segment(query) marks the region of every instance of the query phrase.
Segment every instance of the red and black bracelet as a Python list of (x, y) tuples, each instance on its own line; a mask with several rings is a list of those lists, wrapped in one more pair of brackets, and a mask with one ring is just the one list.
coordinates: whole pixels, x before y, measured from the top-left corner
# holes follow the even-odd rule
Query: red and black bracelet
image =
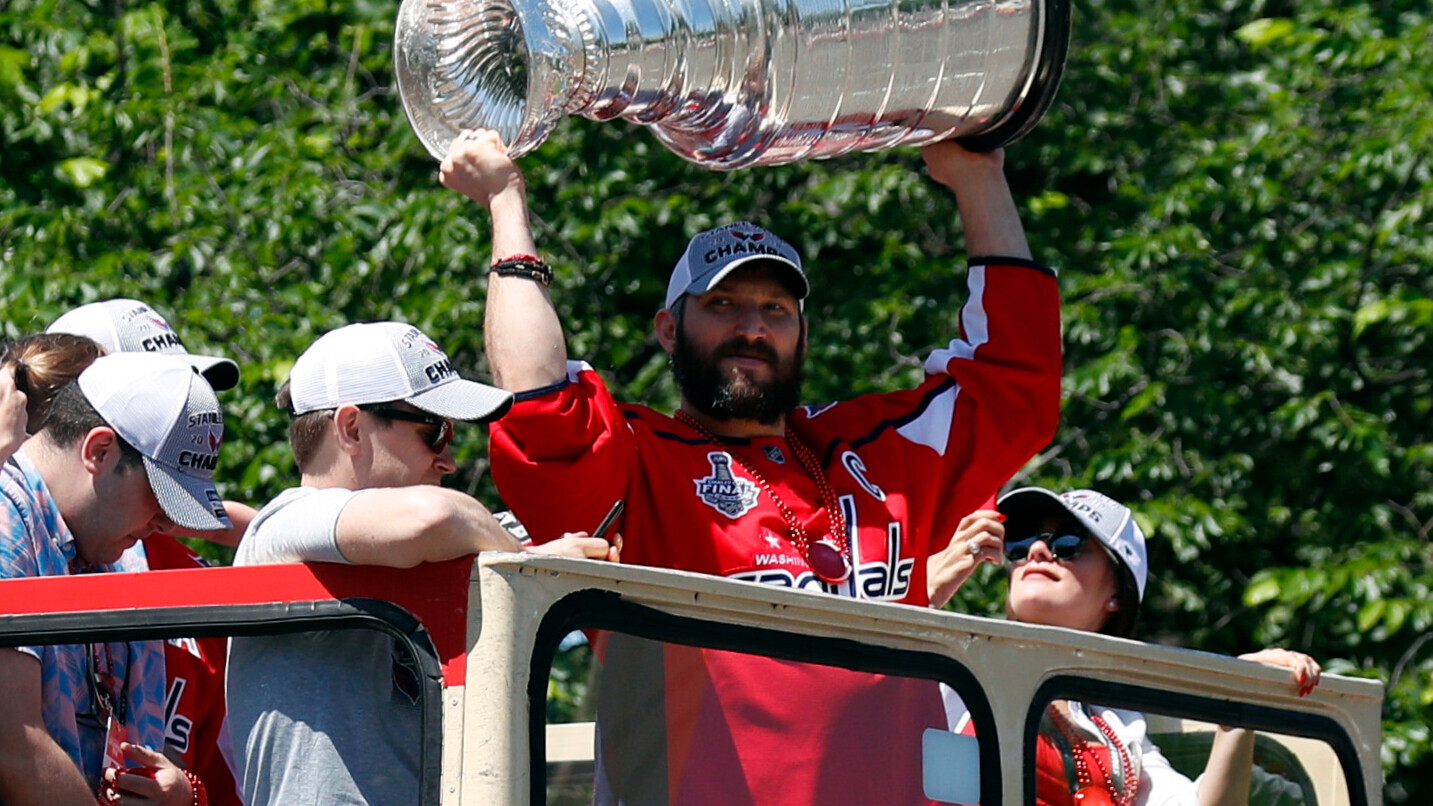
[(553, 270), (547, 263), (534, 255), (526, 254), (518, 254), (494, 262), (490, 271), (503, 276), (523, 277), (534, 280), (547, 287), (551, 286), (554, 276)]

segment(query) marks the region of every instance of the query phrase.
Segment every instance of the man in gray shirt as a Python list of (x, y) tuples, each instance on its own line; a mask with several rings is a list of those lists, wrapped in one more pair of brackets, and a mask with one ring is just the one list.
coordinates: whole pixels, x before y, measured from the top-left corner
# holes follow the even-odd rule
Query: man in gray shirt
[[(510, 393), (461, 378), (446, 355), (418, 328), (395, 322), (353, 324), (320, 336), (297, 361), (275, 402), (291, 414), (290, 441), (302, 477), (300, 486), (284, 491), (258, 513), (241, 542), (234, 565), (313, 561), (401, 567), (451, 559), (485, 550), (525, 551), (477, 499), (437, 485), (456, 468), (450, 449), (454, 421), (483, 422), (501, 416), (512, 404)], [(232, 640), (227, 685), (231, 734), (238, 755), (248, 804), (413, 804), (419, 801), (420, 712), (407, 653), (385, 634), (366, 630), (340, 630)], [(576, 533), (532, 551), (615, 560), (617, 552), (605, 540)]]

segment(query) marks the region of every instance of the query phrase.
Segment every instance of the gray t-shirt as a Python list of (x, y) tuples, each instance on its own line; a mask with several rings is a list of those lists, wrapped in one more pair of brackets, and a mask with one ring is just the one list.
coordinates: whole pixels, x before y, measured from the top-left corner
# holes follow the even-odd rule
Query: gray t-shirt
[[(232, 639), (228, 664), (227, 689), (229, 725), (235, 749), (241, 756), (240, 777), (249, 806), (340, 806), (407, 806), (418, 802), (421, 728), (417, 681), (411, 657), (385, 633), (360, 629)], [(306, 561), (347, 562), (338, 550), (335, 529), (341, 509), (360, 491), (300, 487), (287, 490), (262, 509), (248, 528), (236, 556), (235, 566)]]

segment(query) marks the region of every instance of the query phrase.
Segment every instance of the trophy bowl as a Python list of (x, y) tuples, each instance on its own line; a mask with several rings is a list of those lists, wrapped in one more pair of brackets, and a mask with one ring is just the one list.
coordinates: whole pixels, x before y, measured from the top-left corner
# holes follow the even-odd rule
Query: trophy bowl
[(402, 0), (395, 35), (396, 73), (404, 111), (426, 149), (439, 160), (462, 129), (495, 129), (516, 158), (538, 147), (564, 116), (579, 114), (599, 121), (619, 117), (646, 125), (666, 147), (688, 160), (715, 170), (774, 164), (956, 138), (969, 148), (987, 151), (1018, 139), (1034, 126), (1052, 101), (1063, 70), (1069, 30), (1069, 0), (492, 0)]

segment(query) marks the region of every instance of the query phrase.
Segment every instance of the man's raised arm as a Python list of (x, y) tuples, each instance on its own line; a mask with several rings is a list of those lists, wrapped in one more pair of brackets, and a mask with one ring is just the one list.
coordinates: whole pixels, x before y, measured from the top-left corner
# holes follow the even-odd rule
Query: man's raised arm
[[(486, 351), (496, 385), (510, 391), (524, 391), (552, 385), (566, 377), (567, 356), (561, 324), (545, 284), (532, 276), (489, 274), (484, 328)], [(441, 183), (485, 206), (492, 218), (493, 262), (519, 256), (538, 256), (529, 221), (524, 178), (495, 131), (464, 132), (453, 143), (440, 171)]]
[(1027, 259), (1032, 257), (1021, 221), (1003, 172), (1004, 155), (1002, 150), (980, 153), (971, 152), (952, 141), (943, 141), (922, 148), (922, 154), (932, 178), (955, 193), (964, 229), (968, 256), (974, 257), (1009, 257)]

